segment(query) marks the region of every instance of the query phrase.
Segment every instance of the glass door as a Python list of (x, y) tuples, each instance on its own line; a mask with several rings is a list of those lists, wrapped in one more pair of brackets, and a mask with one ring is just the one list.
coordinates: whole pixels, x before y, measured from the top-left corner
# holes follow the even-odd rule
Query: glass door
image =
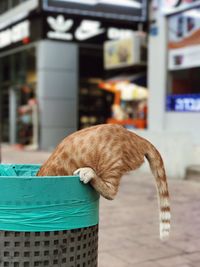
[(4, 71), (2, 73), (2, 81), (0, 85), (2, 94), (1, 108), (3, 121), (2, 122), (3, 142), (9, 142), (13, 144), (17, 144), (22, 147), (27, 146), (33, 148), (38, 148), (38, 112), (36, 96), (36, 67), (35, 48), (31, 48), (22, 51), (8, 56), (1, 61), (1, 67)]

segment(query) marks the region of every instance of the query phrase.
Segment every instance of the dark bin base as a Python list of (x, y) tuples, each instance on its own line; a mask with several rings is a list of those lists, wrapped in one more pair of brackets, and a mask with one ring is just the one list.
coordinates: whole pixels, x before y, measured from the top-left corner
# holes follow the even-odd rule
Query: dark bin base
[(98, 225), (89, 227), (72, 230), (45, 232), (22, 232), (4, 231), (0, 231), (0, 267), (33, 267), (37, 266), (44, 267), (42, 266), (57, 267), (97, 267), (98, 249)]

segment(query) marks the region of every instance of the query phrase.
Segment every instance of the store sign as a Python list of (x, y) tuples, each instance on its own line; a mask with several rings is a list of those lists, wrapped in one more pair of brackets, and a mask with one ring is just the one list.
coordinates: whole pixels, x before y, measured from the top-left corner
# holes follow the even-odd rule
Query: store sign
[(26, 38), (30, 36), (29, 24), (30, 24), (28, 20), (23, 21), (13, 26), (2, 31), (0, 31), (0, 49), (3, 48), (4, 48), (12, 44), (14, 44), (21, 41)]
[(60, 0), (43, 0), (43, 9), (52, 12), (67, 13), (71, 15), (76, 15), (84, 17), (92, 17), (93, 19), (98, 18), (103, 18), (110, 21), (115, 20), (121, 21), (119, 20), (130, 21), (146, 21), (147, 17), (147, 0), (64, 0), (66, 1)]
[(113, 69), (121, 67), (125, 67), (132, 66), (134, 61), (134, 55), (133, 53), (134, 49), (133, 45), (134, 47), (133, 39), (131, 38), (127, 38), (129, 39), (125, 39), (114, 41), (108, 41), (104, 43), (104, 68), (107, 69)]
[(200, 96), (199, 94), (195, 94), (193, 95), (171, 95), (167, 97), (167, 109), (168, 111), (187, 112), (200, 112)]
[(79, 20), (67, 17), (61, 14), (55, 16), (49, 16), (46, 18), (47, 26), (47, 38), (60, 40), (67, 41), (71, 41), (84, 42), (96, 40), (97, 43), (102, 43), (106, 40), (110, 39), (111, 40), (115, 40), (130, 37), (133, 33), (133, 31), (129, 29), (122, 29), (114, 27), (107, 27), (107, 25), (97, 20), (82, 19)]
[(135, 34), (133, 34), (133, 35), (125, 39), (121, 39), (112, 41), (106, 41), (104, 44), (104, 68), (107, 69), (112, 69), (125, 67), (132, 66), (136, 64), (140, 64), (141, 62), (141, 49), (142, 36)]

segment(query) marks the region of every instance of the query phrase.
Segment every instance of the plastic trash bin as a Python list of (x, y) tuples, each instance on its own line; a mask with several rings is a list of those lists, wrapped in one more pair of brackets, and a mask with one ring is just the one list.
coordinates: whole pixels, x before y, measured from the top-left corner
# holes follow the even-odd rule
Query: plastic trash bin
[(0, 267), (33, 267), (37, 266), (64, 267), (96, 267), (98, 255), (98, 230), (99, 208), (99, 195), (91, 186), (82, 184), (77, 176), (34, 177), (40, 166), (41, 165), (0, 164), (0, 231)]

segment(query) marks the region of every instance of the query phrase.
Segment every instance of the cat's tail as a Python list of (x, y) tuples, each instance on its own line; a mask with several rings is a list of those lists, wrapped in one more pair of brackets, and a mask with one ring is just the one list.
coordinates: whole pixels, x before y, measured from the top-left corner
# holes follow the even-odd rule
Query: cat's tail
[(152, 172), (155, 178), (158, 193), (159, 201), (160, 207), (159, 205), (160, 211), (160, 239), (163, 240), (168, 238), (169, 237), (170, 227), (170, 223), (171, 217), (169, 199), (169, 194), (167, 180), (163, 161), (160, 154), (157, 150), (152, 144), (148, 143), (148, 147), (147, 151), (145, 155), (149, 163)]

